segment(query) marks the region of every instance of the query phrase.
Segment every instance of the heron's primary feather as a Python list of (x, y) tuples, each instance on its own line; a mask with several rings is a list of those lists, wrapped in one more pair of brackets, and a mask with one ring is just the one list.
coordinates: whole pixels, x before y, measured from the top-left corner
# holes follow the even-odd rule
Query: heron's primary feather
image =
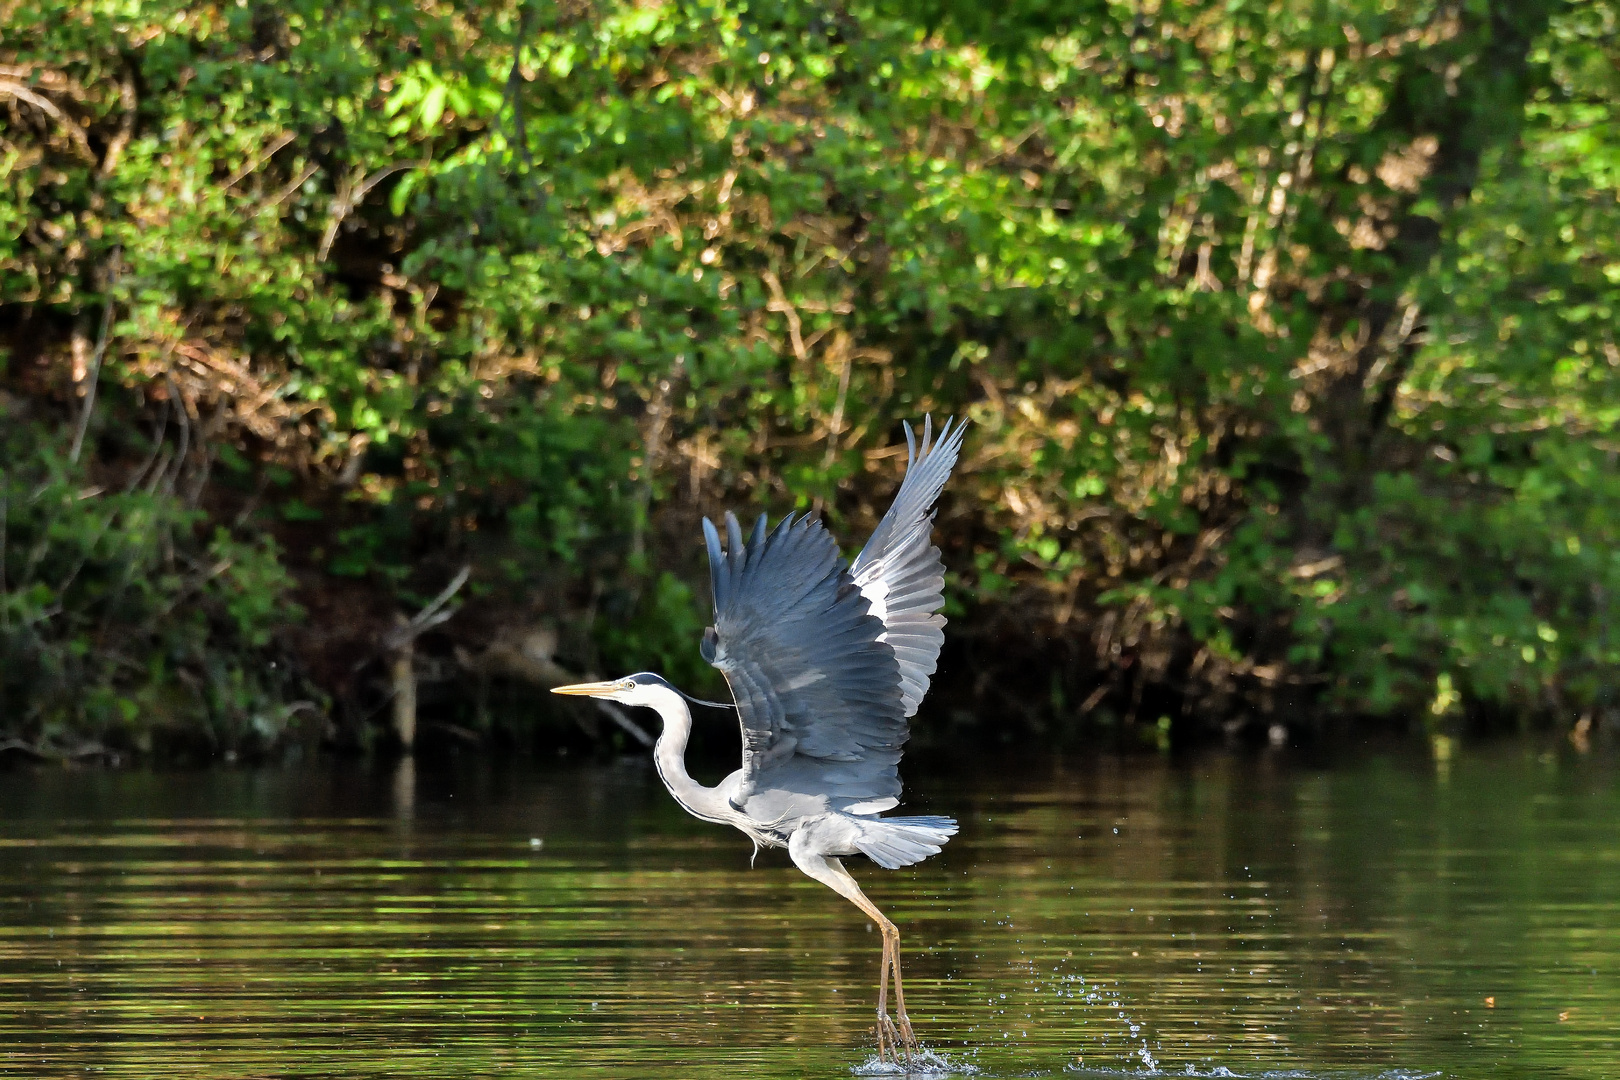
[(886, 629), (849, 573), (834, 541), (818, 521), (787, 516), (769, 534), (761, 516), (746, 543), (735, 517), (727, 513), (725, 546), (712, 522), (703, 520), (715, 602), (715, 622), (704, 653), (725, 676), (738, 707), (743, 733), (743, 764), (735, 798), (741, 803), (762, 792), (819, 797), (828, 810), (899, 795), (897, 767), (907, 733), (899, 667), (892, 647), (880, 639)]
[(904, 426), (908, 445), (908, 467), (896, 499), (853, 564), (851, 576), (886, 628), (882, 639), (893, 648), (901, 676), (904, 716), (913, 716), (927, 691), (943, 642), (944, 617), (936, 613), (943, 604), (944, 568), (940, 550), (931, 543), (933, 508), (957, 459), (965, 425), (948, 419), (934, 442), (930, 417), (926, 419), (920, 451), (910, 425)]

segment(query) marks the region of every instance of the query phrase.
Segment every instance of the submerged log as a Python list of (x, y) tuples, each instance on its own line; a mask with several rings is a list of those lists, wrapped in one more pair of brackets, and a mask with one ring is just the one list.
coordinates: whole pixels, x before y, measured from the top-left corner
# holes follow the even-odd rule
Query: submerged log
[[(593, 681), (596, 676), (569, 671), (555, 661), (554, 655), (558, 646), (558, 634), (555, 627), (543, 624), (529, 627), (506, 628), (500, 632), (482, 652), (475, 655), (462, 648), (456, 648), (457, 661), (468, 670), (483, 677), (505, 677), (529, 683), (546, 689), (586, 681)], [(591, 699), (597, 709), (644, 747), (652, 746), (655, 739), (614, 703), (598, 699)], [(594, 739), (598, 734), (582, 720), (581, 725)]]

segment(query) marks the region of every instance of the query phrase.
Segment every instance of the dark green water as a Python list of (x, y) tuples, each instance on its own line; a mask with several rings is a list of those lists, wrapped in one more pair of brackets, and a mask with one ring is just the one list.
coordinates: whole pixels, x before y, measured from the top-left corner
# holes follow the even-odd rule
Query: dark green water
[[(856, 910), (769, 852), (752, 871), (742, 836), (684, 818), (643, 762), (607, 766), (395, 771), (345, 767), (197, 772), (17, 770), (0, 774), (0, 1073), (22, 1076), (845, 1077), (868, 1061), (879, 940)], [(903, 872), (856, 866), (869, 893), (903, 928), (909, 1005), (922, 1037), (965, 1071), (1016, 1076), (1080, 1071), (1214, 1075), (1540, 1077), (1620, 1077), (1620, 785), (1613, 762), (1537, 747), (1467, 748), (1442, 771), (1429, 759), (1387, 754), (1320, 769), (1275, 756), (1206, 756), (1193, 761), (960, 762), (952, 775), (913, 766), (914, 808), (959, 816), (964, 828), (940, 858)]]

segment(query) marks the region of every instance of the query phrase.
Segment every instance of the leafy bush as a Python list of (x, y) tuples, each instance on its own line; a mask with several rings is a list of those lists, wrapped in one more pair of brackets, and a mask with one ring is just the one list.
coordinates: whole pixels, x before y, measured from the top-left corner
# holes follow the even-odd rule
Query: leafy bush
[(297, 615), (286, 596), (290, 583), (269, 540), (239, 540), (162, 490), (163, 474), (133, 475), (123, 490), (107, 491), (94, 484), (50, 440), (31, 427), (15, 425), (4, 434), (5, 469), (0, 474), (0, 740), (18, 740), (45, 754), (107, 749), (151, 749), (155, 737), (183, 745), (204, 738), (214, 750), (249, 751), (283, 742), (300, 710), (314, 704), (287, 700), (297, 683), (271, 647), (274, 632)]
[(211, 521), (238, 520), (245, 492), (259, 491), (307, 593), (372, 613), (320, 638), (332, 688), (399, 606), (430, 596), (464, 559), (475, 567), (467, 612), (422, 646), (447, 658), (506, 625), (558, 620), (604, 668), (655, 662), (689, 674), (700, 566), (689, 549), (696, 514), (726, 507), (821, 508), (852, 536), (873, 523), (895, 481), (898, 420), (932, 412), (972, 416), (969, 454), (941, 515), (964, 682), (1126, 718), (1291, 718), (1307, 707), (1421, 718), (1576, 715), (1613, 708), (1616, 457), (1620, 17), (1613, 0), (1436, 5), (1420, 0), (1052, 5), (1038, 0), (997, 9), (945, 0), (429, 5), (383, 0), (348, 5), (20, 0), (0, 40), (0, 334), (9, 349), (8, 387), (34, 402), (76, 402), (98, 341), (117, 397), (90, 428), (97, 454), (116, 460), (146, 452), (120, 430), (154, 414), (195, 417), (166, 436)]

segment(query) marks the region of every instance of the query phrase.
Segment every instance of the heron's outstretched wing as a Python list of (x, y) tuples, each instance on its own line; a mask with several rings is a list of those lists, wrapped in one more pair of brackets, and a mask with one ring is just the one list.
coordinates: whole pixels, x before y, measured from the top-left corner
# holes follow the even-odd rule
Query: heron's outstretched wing
[(869, 613), (869, 602), (852, 580), (834, 541), (818, 521), (788, 516), (769, 535), (762, 515), (746, 544), (734, 514), (726, 514), (727, 545), (707, 518), (703, 522), (714, 596), (715, 623), (704, 636), (703, 656), (724, 674), (737, 704), (743, 735), (742, 778), (735, 798), (741, 803), (765, 787), (827, 797), (838, 808), (876, 798), (887, 801), (900, 794), (897, 767), (906, 733), (898, 667), (892, 648), (880, 640), (885, 625)]
[(943, 642), (944, 617), (936, 613), (943, 604), (944, 568), (940, 550), (931, 543), (934, 505), (957, 459), (965, 424), (947, 421), (934, 442), (930, 417), (925, 422), (920, 451), (909, 423), (905, 427), (908, 449), (908, 467), (896, 499), (851, 567), (852, 577), (885, 627), (884, 640), (893, 648), (900, 672), (905, 717), (914, 715), (929, 686)]

